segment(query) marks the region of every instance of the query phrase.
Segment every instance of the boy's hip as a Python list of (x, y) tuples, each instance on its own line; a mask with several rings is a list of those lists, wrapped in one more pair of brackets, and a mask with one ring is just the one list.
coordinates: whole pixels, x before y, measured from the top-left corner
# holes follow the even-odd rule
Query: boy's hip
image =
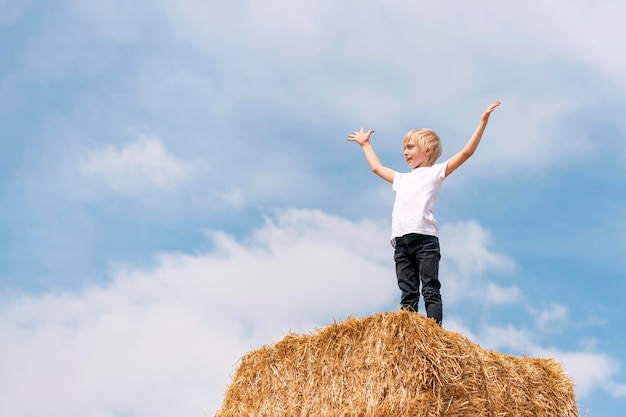
[(438, 236), (416, 233), (410, 233), (397, 237), (393, 238), (392, 243), (396, 252), (416, 252), (427, 253), (440, 254), (440, 248)]

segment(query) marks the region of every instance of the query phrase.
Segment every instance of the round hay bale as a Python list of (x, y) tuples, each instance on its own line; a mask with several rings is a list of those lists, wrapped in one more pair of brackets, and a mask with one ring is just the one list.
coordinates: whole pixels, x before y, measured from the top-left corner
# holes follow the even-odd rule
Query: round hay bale
[(479, 416), (508, 417), (579, 417), (572, 381), (555, 360), (512, 356), (484, 349), (458, 334), (441, 328), (433, 321), (413, 312), (400, 311), (378, 314), (361, 319), (349, 318), (341, 323), (334, 323), (309, 335), (289, 334), (281, 341), (248, 353), (243, 357), (216, 417), (296, 417), (300, 416), (421, 417), (475, 417)]

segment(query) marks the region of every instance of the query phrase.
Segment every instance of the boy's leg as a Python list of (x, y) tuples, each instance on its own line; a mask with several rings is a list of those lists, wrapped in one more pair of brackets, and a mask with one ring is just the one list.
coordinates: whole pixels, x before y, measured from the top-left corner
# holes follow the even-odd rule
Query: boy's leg
[(438, 276), (440, 258), (441, 258), (438, 238), (433, 236), (425, 236), (422, 244), (416, 256), (419, 268), (419, 278), (422, 284), (422, 294), (424, 298), (427, 315), (427, 317), (435, 319), (436, 322), (441, 325), (442, 321), (442, 300), (440, 292), (441, 285)]
[(395, 245), (394, 259), (396, 267), (396, 272), (398, 285), (401, 292), (401, 299), (400, 303), (402, 309), (408, 309), (417, 312), (420, 294), (419, 289), (419, 279), (417, 273), (417, 264), (414, 256), (410, 253), (408, 245), (404, 238), (396, 238)]

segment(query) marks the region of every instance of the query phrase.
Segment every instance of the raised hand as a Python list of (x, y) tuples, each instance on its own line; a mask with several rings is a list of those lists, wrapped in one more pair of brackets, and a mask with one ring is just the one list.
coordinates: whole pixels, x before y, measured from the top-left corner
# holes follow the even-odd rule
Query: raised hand
[(445, 173), (446, 177), (456, 170), (460, 166), (469, 158), (473, 155), (479, 144), (491, 114), (500, 104), (500, 101), (495, 101), (481, 114), (481, 120), (473, 134), (463, 149), (459, 152), (451, 157), (448, 161)]
[(363, 146), (364, 144), (369, 142), (371, 134), (375, 131), (374, 130), (370, 130), (367, 132), (364, 131), (363, 127), (361, 127), (360, 131), (356, 131), (349, 135), (347, 140), (356, 142), (360, 145)]
[(489, 118), (490, 114), (495, 110), (495, 108), (501, 104), (500, 101), (496, 101), (490, 105), (481, 116), (481, 120), (486, 122)]

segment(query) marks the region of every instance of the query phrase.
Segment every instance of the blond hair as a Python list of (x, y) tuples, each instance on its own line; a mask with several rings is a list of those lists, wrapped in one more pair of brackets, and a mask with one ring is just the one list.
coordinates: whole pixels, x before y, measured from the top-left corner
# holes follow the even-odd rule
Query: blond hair
[(411, 141), (420, 146), (424, 151), (430, 148), (432, 149), (428, 162), (428, 166), (433, 166), (442, 153), (442, 148), (440, 139), (436, 132), (430, 129), (421, 128), (409, 131), (405, 136), (403, 142), (403, 147), (406, 147), (407, 142)]

